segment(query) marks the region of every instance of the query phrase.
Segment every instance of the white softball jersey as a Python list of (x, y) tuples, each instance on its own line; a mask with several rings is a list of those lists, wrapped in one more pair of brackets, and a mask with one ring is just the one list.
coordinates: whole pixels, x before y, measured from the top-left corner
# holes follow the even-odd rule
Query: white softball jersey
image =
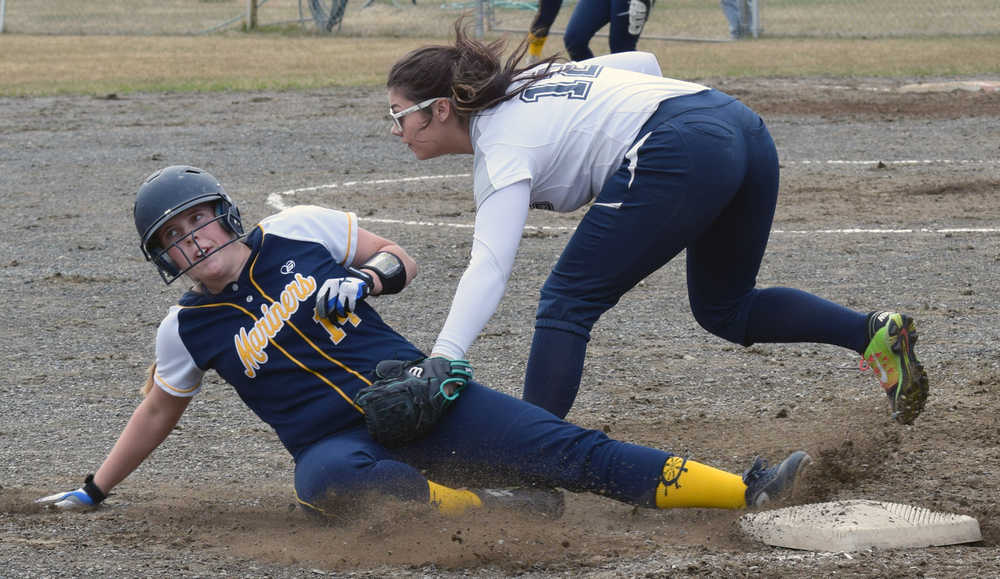
[(558, 71), (515, 97), (475, 116), (470, 123), (470, 135), (474, 151), (474, 191), (477, 214), (470, 262), (458, 285), (447, 319), (432, 352), (461, 359), (498, 307), (512, 268), (529, 208), (569, 212), (588, 204), (599, 194), (606, 180), (617, 170), (644, 123), (664, 100), (708, 90), (704, 85), (662, 77), (654, 54), (630, 51), (558, 66)]

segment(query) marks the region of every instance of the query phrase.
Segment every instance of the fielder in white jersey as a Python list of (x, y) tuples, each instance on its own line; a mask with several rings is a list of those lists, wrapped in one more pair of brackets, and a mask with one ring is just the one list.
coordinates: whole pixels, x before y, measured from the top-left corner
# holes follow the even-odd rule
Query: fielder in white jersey
[(510, 273), (530, 207), (569, 213), (593, 201), (635, 140), (640, 127), (666, 98), (707, 90), (701, 85), (661, 77), (658, 62), (653, 54), (634, 52), (603, 56), (580, 63), (553, 65), (554, 72), (541, 87), (521, 98), (508, 100), (471, 120), (471, 136), (474, 149), (474, 192), (477, 211), (476, 232), (469, 271), (463, 277), (456, 298), (470, 300), (452, 309), (434, 347), (434, 352), (460, 359), (497, 308)]
[(433, 348), (433, 354), (461, 359), (497, 308), (505, 289), (530, 208), (567, 212), (592, 203), (541, 290), (523, 398), (564, 417), (576, 397), (591, 328), (633, 286), (686, 249), (689, 303), (697, 322), (714, 334), (745, 347), (756, 342), (812, 342), (836, 344), (857, 351), (870, 364), (891, 370), (877, 373), (898, 421), (910, 423), (922, 409), (927, 395), (927, 378), (912, 349), (916, 336), (913, 320), (899, 313), (883, 316), (855, 311), (796, 289), (755, 287), (777, 200), (779, 173), (776, 147), (762, 119), (734, 97), (699, 84), (662, 77), (654, 55), (630, 51), (561, 65), (553, 57), (531, 68), (518, 66), (526, 50), (525, 42), (502, 64), (502, 44), (483, 44), (468, 36), (459, 20), (455, 45), (422, 47), (401, 58), (391, 69), (387, 83), (392, 132), (422, 160), (445, 154), (473, 154), (476, 219), (470, 262), (458, 285), (447, 320)]

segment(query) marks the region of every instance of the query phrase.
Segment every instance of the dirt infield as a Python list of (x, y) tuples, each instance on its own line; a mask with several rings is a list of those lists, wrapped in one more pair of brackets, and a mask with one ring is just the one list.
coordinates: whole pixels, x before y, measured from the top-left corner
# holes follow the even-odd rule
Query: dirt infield
[[(1000, 91), (901, 92), (909, 80), (703, 80), (744, 99), (765, 116), (779, 146), (783, 169), (782, 196), (759, 284), (796, 286), (860, 310), (895, 307), (915, 316), (932, 391), (925, 414), (910, 428), (890, 423), (885, 400), (873, 378), (858, 371), (856, 355), (835, 347), (801, 344), (736, 347), (701, 331), (689, 313), (680, 258), (631, 291), (595, 328), (580, 396), (569, 419), (625, 440), (657, 446), (738, 472), (758, 453), (773, 460), (802, 447), (817, 459), (796, 502), (859, 498), (893, 501), (977, 517), (985, 538), (980, 544), (893, 552), (803, 553), (750, 543), (735, 527), (739, 512), (703, 510), (640, 511), (594, 496), (570, 495), (563, 520), (538, 521), (502, 512), (446, 520), (413, 505), (379, 505), (336, 525), (318, 525), (293, 506), (291, 461), (273, 434), (242, 405), (230, 389), (211, 377), (168, 441), (93, 514), (38, 511), (30, 499), (75, 485), (98, 466), (136, 405), (156, 326), (182, 288), (163, 286), (138, 251), (130, 209), (142, 177), (168, 163), (195, 163), (220, 177), (251, 223), (285, 204), (314, 203), (357, 211), (364, 226), (407, 247), (424, 269), (404, 295), (377, 299), (384, 317), (424, 349), (433, 343), (469, 249), (473, 216), (468, 157), (418, 162), (388, 134), (383, 93), (366, 89), (306, 92), (0, 99), (0, 194), (3, 366), (0, 436), (0, 577), (78, 577), (549, 576), (588, 577), (684, 575), (741, 576), (1000, 576), (1000, 313), (997, 306), (1000, 251)], [(517, 396), (530, 341), (537, 290), (580, 216), (534, 212), (502, 307), (469, 354), (481, 381)]]

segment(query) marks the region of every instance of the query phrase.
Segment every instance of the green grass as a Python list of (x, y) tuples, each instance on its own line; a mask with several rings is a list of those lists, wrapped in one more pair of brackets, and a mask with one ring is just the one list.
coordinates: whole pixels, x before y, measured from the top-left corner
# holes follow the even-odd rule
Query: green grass
[[(162, 91), (173, 92), (316, 88), (336, 86), (380, 86), (391, 64), (405, 52), (423, 44), (447, 42), (448, 38), (328, 38), (271, 34), (234, 34), (210, 36), (0, 36), (0, 96), (127, 93), (137, 91)], [(639, 47), (656, 53), (666, 76), (688, 79), (731, 77), (960, 77), (993, 78), (1000, 76), (1000, 37), (972, 38), (864, 40), (781, 39), (715, 44), (645, 41)]]
[[(312, 26), (288, 22), (298, 14), (295, 0), (271, 0), (260, 9), (261, 28), (251, 33), (240, 32), (238, 24), (210, 34), (179, 34), (184, 30), (203, 30), (244, 9), (247, 0), (135, 0), (128, 5), (110, 0), (94, 0), (78, 18), (67, 18), (68, 5), (79, 11), (83, 5), (62, 0), (43, 2), (8, 2), (8, 32), (0, 37), (0, 96), (127, 93), (138, 91), (184, 92), (305, 89), (338, 86), (381, 86), (392, 63), (406, 52), (427, 43), (450, 43), (452, 23), (461, 13), (421, 0), (415, 7), (406, 0), (379, 0), (369, 9), (360, 9), (361, 2), (353, 2), (338, 35), (322, 35)], [(770, 36), (739, 42), (682, 42), (661, 39), (676, 36), (724, 39), (727, 28), (716, 1), (679, 0), (659, 4), (638, 48), (656, 53), (666, 75), (686, 79), (733, 77), (960, 77), (993, 78), (1000, 76), (1000, 35), (887, 37), (875, 39)], [(506, 35), (513, 43), (519, 41), (531, 18), (531, 10), (497, 10), (496, 24), (514, 32), (491, 32), (489, 38)], [(805, 1), (772, 0), (765, 5), (769, 10), (803, 8)], [(567, 1), (554, 28), (563, 28), (575, 4)], [(598, 54), (608, 51), (606, 37), (596, 37), (591, 45)], [(561, 36), (553, 35), (545, 47), (549, 54), (561, 49)], [(118, 33), (101, 35), (89, 33), (102, 26)], [(26, 33), (30, 26), (57, 34)], [(179, 32), (173, 35), (153, 34), (156, 30)], [(24, 14), (25, 6), (35, 7), (36, 13)]]

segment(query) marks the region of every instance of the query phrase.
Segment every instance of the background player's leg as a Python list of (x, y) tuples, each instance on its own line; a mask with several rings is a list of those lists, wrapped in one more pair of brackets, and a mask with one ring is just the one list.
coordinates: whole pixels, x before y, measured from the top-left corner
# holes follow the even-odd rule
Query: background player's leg
[(536, 14), (529, 29), (529, 35), (528, 40), (529, 44), (528, 51), (529, 58), (532, 62), (536, 62), (541, 59), (544, 46), (551, 27), (562, 5), (562, 0), (540, 0)]
[[(636, 17), (630, 15), (631, 5), (631, 0), (611, 0), (611, 9), (609, 13), (609, 49), (611, 53), (635, 51), (639, 38), (639, 31), (633, 34), (630, 29), (632, 25), (631, 20)], [(641, 25), (637, 25), (636, 30), (641, 31)], [(648, 18), (648, 8), (645, 16)]]
[(720, 0), (720, 4), (728, 23), (730, 34), (730, 38), (735, 40), (743, 37), (746, 31), (746, 26), (743, 22), (743, 18), (741, 4), (746, 0)]
[(564, 35), (564, 44), (571, 60), (578, 61), (594, 57), (594, 55), (588, 45), (596, 32), (609, 22), (611, 0), (580, 0), (572, 13)]

